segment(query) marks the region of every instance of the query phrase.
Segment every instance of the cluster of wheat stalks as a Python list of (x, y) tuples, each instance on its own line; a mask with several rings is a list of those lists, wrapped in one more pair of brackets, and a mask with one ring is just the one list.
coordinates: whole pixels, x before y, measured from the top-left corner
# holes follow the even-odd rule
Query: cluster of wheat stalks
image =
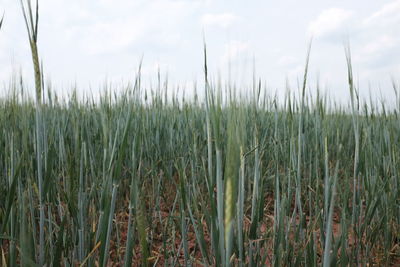
[[(36, 92), (35, 101), (25, 94), (23, 79), (11, 79), (8, 96), (0, 100), (0, 222), (1, 266), (130, 266), (135, 265), (276, 266), (365, 266), (373, 264), (388, 266), (399, 263), (400, 215), (400, 96), (396, 108), (389, 111), (375, 102), (361, 106), (353, 81), (350, 52), (346, 49), (350, 98), (349, 107), (337, 105), (332, 109), (328, 98), (318, 95), (313, 97), (306, 93), (307, 84), (308, 52), (300, 100), (289, 94), (280, 102), (266, 94), (262, 83), (253, 82), (251, 97), (241, 97), (233, 86), (222, 87), (208, 77), (206, 52), (204, 48), (205, 101), (174, 97), (172, 101), (166, 99), (167, 83), (160, 83), (154, 88), (142, 89), (139, 70), (135, 82), (118, 95), (106, 90), (98, 101), (73, 97), (60, 102), (49, 87), (45, 97), (42, 71), (37, 48), (38, 18), (37, 4), (33, 9), (30, 1), (21, 2), (33, 58)], [(151, 101), (143, 102), (143, 95), (146, 90), (151, 93)], [(392, 85), (397, 95), (397, 84)]]

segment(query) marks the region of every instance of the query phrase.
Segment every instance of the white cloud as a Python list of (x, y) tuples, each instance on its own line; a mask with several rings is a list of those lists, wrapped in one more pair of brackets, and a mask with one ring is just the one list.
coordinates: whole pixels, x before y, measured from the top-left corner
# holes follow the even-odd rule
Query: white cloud
[(396, 0), (382, 6), (381, 8), (367, 16), (360, 21), (358, 30), (359, 38), (356, 39), (359, 49), (355, 50), (354, 57), (360, 64), (366, 73), (373, 73), (383, 69), (389, 70), (394, 67), (400, 58), (397, 52), (400, 44), (400, 27), (398, 26), (400, 22), (400, 0)]
[(298, 59), (292, 56), (284, 55), (285, 56), (281, 56), (278, 61), (278, 65), (284, 67), (291, 66), (299, 61), (298, 60)]
[(399, 47), (400, 39), (384, 33), (383, 34), (374, 36), (367, 42), (359, 44), (360, 49), (354, 51), (354, 57), (356, 64), (360, 66), (363, 71), (371, 73), (377, 72), (381, 70), (386, 70), (390, 72), (398, 63), (400, 59), (400, 57), (397, 52)]
[(316, 37), (320, 37), (325, 36), (336, 33), (342, 31), (346, 23), (352, 15), (352, 12), (348, 10), (337, 8), (328, 8), (330, 9), (323, 10), (317, 18), (309, 23), (308, 32), (312, 35)]
[[(253, 54), (257, 56), (255, 62), (257, 73), (273, 87), (280, 88), (287, 75), (293, 86), (304, 72), (304, 56), (308, 39), (307, 33), (315, 36), (310, 67), (310, 80), (312, 85), (314, 69), (321, 72), (321, 83), (328, 81), (328, 85), (339, 89), (345, 81), (345, 63), (342, 40), (348, 35), (352, 48), (355, 71), (360, 80), (386, 80), (388, 74), (393, 74), (398, 79), (400, 56), (400, 0), (370, 1), (363, 0), (327, 2), (312, 0), (306, 9), (301, 2), (285, 0), (271, 4), (261, 0), (256, 0), (257, 4), (249, 5), (242, 1), (235, 1), (228, 6), (221, 1), (209, 0), (117, 0), (101, 0), (71, 1), (65, 0), (40, 0), (39, 53), (43, 60), (46, 73), (50, 73), (53, 83), (69, 84), (74, 81), (81, 85), (91, 84), (95, 87), (103, 82), (105, 77), (130, 80), (137, 68), (138, 62), (144, 54), (142, 73), (154, 80), (159, 64), (162, 73), (167, 72), (170, 80), (184, 81), (202, 75), (202, 28), (206, 29), (210, 69), (210, 74), (217, 68), (222, 74), (222, 80), (229, 75), (236, 79), (247, 75), (251, 78)], [(32, 79), (32, 69), (30, 51), (18, 0), (0, 0), (0, 17), (5, 10), (5, 23), (0, 33), (0, 81), (8, 81), (13, 69), (22, 69), (25, 79)], [(368, 88), (361, 83), (360, 87)]]
[(385, 5), (380, 9), (364, 20), (364, 24), (366, 25), (373, 24), (378, 24), (382, 25), (395, 23), (400, 21), (400, 0), (395, 0)]
[(238, 20), (237, 16), (231, 13), (227, 13), (213, 14), (208, 13), (208, 14), (203, 15), (201, 19), (201, 23), (205, 26), (216, 26), (222, 28), (226, 28), (230, 26)]
[(366, 44), (362, 52), (366, 54), (371, 54), (376, 53), (383, 50), (389, 49), (394, 47), (398, 42), (396, 39), (391, 36), (385, 35), (383, 35), (378, 38)]
[(241, 55), (247, 51), (249, 50), (249, 44), (248, 42), (238, 41), (231, 41), (231, 42), (225, 45), (224, 48), (224, 54), (223, 54), (221, 59), (223, 63), (226, 63), (234, 61)]
[(293, 80), (298, 79), (304, 74), (304, 66), (303, 66), (299, 64), (294, 67), (290, 69), (289, 68), (288, 75), (289, 77), (293, 79)]
[[(97, 6), (97, 10), (90, 15), (86, 17), (79, 23), (71, 25), (67, 19), (63, 19), (62, 23), (62, 27), (67, 28), (66, 32), (68, 39), (73, 40), (89, 55), (96, 55), (104, 53), (112, 53), (116, 51), (120, 51), (130, 46), (151, 43), (159, 45), (176, 45), (182, 40), (181, 33), (177, 30), (184, 20), (200, 7), (200, 3), (192, 2), (161, 0), (145, 2), (146, 1), (140, 1), (134, 5), (127, 3), (122, 5), (118, 2), (117, 7), (121, 6), (121, 10), (117, 13), (114, 11), (119, 9), (112, 7), (112, 1), (106, 0), (102, 0), (102, 5)], [(72, 8), (68, 13), (75, 14), (76, 8)]]
[[(79, 29), (84, 32), (84, 36), (81, 42), (88, 54), (94, 55), (106, 52), (110, 52), (116, 50), (122, 49), (140, 38), (143, 33), (145, 28), (140, 25), (139, 21), (121, 20), (116, 21), (107, 23), (96, 23), (90, 26), (85, 29)], [(137, 27), (133, 27), (134, 24)]]

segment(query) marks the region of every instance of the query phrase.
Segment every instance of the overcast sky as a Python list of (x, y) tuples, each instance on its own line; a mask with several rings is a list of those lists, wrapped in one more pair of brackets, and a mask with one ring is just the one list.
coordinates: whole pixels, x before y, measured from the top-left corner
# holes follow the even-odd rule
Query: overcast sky
[[(381, 94), (390, 100), (394, 93), (390, 85), (391, 77), (400, 80), (400, 0), (375, 1), (345, 0), (320, 1), (314, 0), (253, 1), (177, 0), (40, 0), (39, 51), (44, 65), (46, 77), (52, 81), (58, 91), (67, 90), (76, 82), (81, 91), (90, 88), (95, 93), (106, 78), (113, 82), (132, 81), (140, 61), (143, 55), (143, 73), (146, 80), (155, 79), (159, 67), (164, 77), (167, 72), (171, 83), (185, 85), (189, 89), (194, 81), (202, 82), (202, 43), (204, 31), (208, 49), (209, 68), (214, 77), (220, 76), (224, 79), (230, 79), (241, 85), (250, 81), (255, 66), (256, 76), (266, 81), (271, 92), (284, 92), (286, 78), (296, 90), (296, 80), (301, 79), (309, 39), (313, 36), (310, 71), (310, 81), (313, 88), (318, 76), (323, 89), (336, 98), (348, 98), (346, 83), (346, 66), (343, 43), (349, 38), (353, 57), (354, 73), (359, 83), (361, 95), (367, 96), (370, 89), (376, 96)], [(0, 12), (5, 11), (3, 28), (0, 32), (0, 82), (6, 84), (13, 72), (21, 70), (28, 83), (32, 77), (30, 52), (20, 6), (18, 0), (0, 0)]]

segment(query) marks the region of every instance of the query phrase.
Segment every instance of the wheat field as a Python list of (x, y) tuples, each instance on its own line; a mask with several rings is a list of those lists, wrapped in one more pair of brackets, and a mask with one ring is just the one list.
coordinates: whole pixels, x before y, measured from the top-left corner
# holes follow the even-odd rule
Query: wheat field
[(134, 82), (116, 94), (109, 88), (104, 90), (98, 101), (90, 97), (59, 99), (51, 87), (45, 85), (37, 44), (39, 10), (29, 1), (21, 1), (32, 57), (36, 92), (32, 98), (23, 77), (16, 77), (4, 88), (8, 93), (0, 101), (0, 222), (1, 266), (400, 266), (400, 99), (397, 82), (392, 83), (397, 97), (395, 107), (387, 107), (378, 102), (367, 103), (360, 98), (353, 78), (350, 48), (346, 48), (348, 82), (349, 102), (339, 105), (321, 93), (314, 96), (308, 93), (307, 75), (311, 45), (306, 56), (303, 79), (298, 98), (289, 92), (283, 100), (268, 94), (265, 84), (255, 81), (245, 96), (234, 86), (222, 86), (218, 80), (211, 79), (207, 67), (207, 50), (204, 44), (204, 82), (197, 89), (205, 95), (191, 99), (176, 96), (167, 99), (167, 82), (146, 89), (142, 84), (140, 66)]

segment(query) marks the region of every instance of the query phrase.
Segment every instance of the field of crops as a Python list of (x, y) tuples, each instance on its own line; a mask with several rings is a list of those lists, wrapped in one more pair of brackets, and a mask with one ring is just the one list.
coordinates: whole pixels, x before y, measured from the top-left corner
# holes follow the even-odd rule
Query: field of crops
[(67, 103), (59, 103), (51, 94), (39, 105), (22, 95), (20, 85), (13, 82), (14, 93), (0, 102), (0, 168), (0, 203), (2, 266), (13, 266), (20, 262), (25, 266), (39, 264), (70, 266), (85, 263), (91, 266), (115, 263), (154, 265), (200, 264), (221, 266), (230, 262), (235, 265), (287, 265), (316, 266), (369, 264), (390, 265), (399, 259), (400, 187), (400, 120), (397, 109), (377, 114), (373, 108), (363, 107), (353, 115), (340, 108), (328, 111), (322, 98), (299, 100), (288, 97), (281, 106), (268, 96), (238, 101), (233, 97), (220, 98), (219, 89), (209, 83), (207, 102), (176, 100), (166, 103), (161, 88), (154, 89), (150, 104), (143, 104), (139, 81), (119, 97), (104, 93), (99, 103), (71, 98)]
[(188, 100), (177, 96), (167, 99), (168, 83), (160, 81), (152, 89), (142, 86), (139, 71), (133, 84), (124, 88), (119, 95), (110, 89), (105, 89), (99, 100), (71, 96), (66, 100), (59, 100), (51, 89), (44, 86), (37, 48), (37, 27), (34, 10), (26, 8), (26, 19), (34, 66), (36, 97), (29, 97), (22, 78), (13, 79), (4, 90), (8, 92), (0, 101), (0, 220), (1, 266), (331, 266), (400, 266), (400, 97), (397, 83), (393, 83), (397, 106), (388, 108), (375, 101), (365, 105), (358, 97), (358, 91), (353, 82), (350, 51), (346, 49), (348, 73), (349, 105), (334, 104), (322, 94), (311, 96), (307, 91), (307, 58), (299, 98), (289, 93), (283, 100), (269, 96), (263, 83), (255, 82), (247, 90), (247, 96), (232, 85), (224, 86), (208, 77), (205, 55), (204, 82), (198, 89), (206, 95)]

